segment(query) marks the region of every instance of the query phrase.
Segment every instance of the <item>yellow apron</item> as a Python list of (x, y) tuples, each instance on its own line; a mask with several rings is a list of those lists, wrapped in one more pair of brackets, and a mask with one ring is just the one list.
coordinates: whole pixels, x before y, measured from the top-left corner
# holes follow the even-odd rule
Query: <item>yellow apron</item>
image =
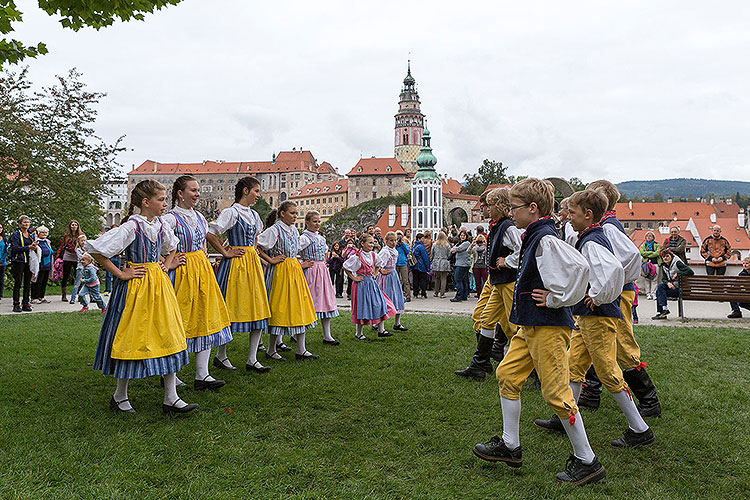
[(235, 248), (242, 248), (246, 252), (241, 256), (232, 258), (227, 282), (226, 299), (226, 304), (231, 322), (242, 323), (263, 320), (271, 316), (264, 278), (259, 257), (253, 246), (240, 246)]
[(173, 287), (166, 273), (162, 271), (158, 263), (149, 263), (137, 264), (129, 263), (130, 267), (143, 267), (148, 272), (142, 278), (129, 279), (125, 303), (112, 346), (111, 357), (115, 359), (134, 360), (157, 358), (181, 352), (186, 349), (185, 333), (182, 319)]
[(212, 269), (204, 252), (200, 250), (186, 253), (186, 264), (175, 269), (175, 291), (187, 339), (206, 336), (214, 334), (226, 327), (230, 326), (229, 314), (225, 303)]
[(311, 294), (299, 261), (294, 258), (288, 258), (275, 266), (270, 294), (270, 302), (274, 305), (269, 324), (273, 326), (290, 327), (311, 325), (317, 318)]

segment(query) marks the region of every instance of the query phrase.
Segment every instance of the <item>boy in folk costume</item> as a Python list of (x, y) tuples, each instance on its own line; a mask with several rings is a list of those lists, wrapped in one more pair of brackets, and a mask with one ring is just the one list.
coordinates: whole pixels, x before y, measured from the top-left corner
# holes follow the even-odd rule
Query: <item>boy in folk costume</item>
[[(617, 321), (617, 362), (622, 370), (625, 381), (638, 401), (638, 409), (642, 416), (661, 417), (661, 408), (654, 384), (646, 370), (646, 363), (640, 360), (640, 348), (634, 337), (632, 315), (632, 307), (635, 296), (634, 283), (640, 273), (641, 260), (639, 250), (627, 236), (621, 223), (616, 217), (615, 208), (620, 195), (615, 185), (605, 180), (597, 180), (588, 185), (587, 189), (596, 189), (601, 191), (607, 199), (608, 207), (601, 221), (601, 227), (611, 244), (615, 255), (625, 270), (625, 284), (621, 296), (620, 303), (623, 319)], [(585, 383), (579, 401), (579, 406), (597, 409), (600, 403), (601, 385), (592, 366), (587, 374)]]
[(570, 386), (567, 350), (574, 325), (570, 307), (584, 299), (590, 268), (582, 255), (559, 238), (551, 216), (554, 203), (554, 188), (550, 182), (528, 177), (510, 189), (511, 214), (518, 228), (527, 228), (523, 236), (510, 321), (520, 327), (517, 333), (511, 338), (509, 350), (497, 370), (501, 400), (503, 423), (502, 437), (494, 436), (486, 443), (474, 445), (473, 453), (484, 460), (505, 462), (512, 467), (520, 467), (522, 463), (519, 429), (521, 408), (520, 395), (524, 381), (535, 367), (539, 375), (543, 397), (559, 418), (570, 424), (563, 426), (573, 446), (573, 453), (568, 459), (565, 470), (556, 475), (556, 481), (580, 485), (599, 480), (606, 476), (606, 472), (591, 448)]
[[(628, 421), (629, 426), (623, 437), (611, 442), (615, 447), (635, 447), (649, 444), (654, 441), (654, 434), (639, 413), (630, 395), (616, 360), (616, 343), (617, 321), (622, 320), (623, 314), (619, 305), (624, 279), (624, 271), (599, 223), (607, 207), (607, 199), (600, 190), (585, 190), (573, 194), (569, 201), (569, 214), (573, 227), (579, 235), (575, 248), (585, 257), (590, 266), (589, 283), (585, 298), (572, 309), (577, 316), (580, 329), (573, 332), (569, 350), (570, 384), (574, 395), (578, 396), (587, 371), (592, 362), (604, 385), (612, 395)], [(555, 415), (549, 420), (535, 420), (536, 425), (549, 430), (564, 431), (565, 424)]]
[(488, 239), (489, 267), (489, 276), (473, 314), (474, 328), (478, 334), (476, 351), (469, 366), (462, 370), (455, 371), (455, 375), (483, 380), (486, 374), (493, 371), (490, 357), (502, 362), (505, 344), (515, 333), (517, 327), (509, 321), (513, 299), (513, 292), (521, 244), (521, 234), (510, 218), (510, 197), (508, 189), (494, 189), (486, 195), (484, 206), (488, 207), (489, 215), (491, 219)]

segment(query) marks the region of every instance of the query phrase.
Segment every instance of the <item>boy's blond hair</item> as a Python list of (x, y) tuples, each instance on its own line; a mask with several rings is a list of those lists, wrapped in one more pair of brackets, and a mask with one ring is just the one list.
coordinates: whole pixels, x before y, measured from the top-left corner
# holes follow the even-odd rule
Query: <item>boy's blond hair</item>
[(606, 211), (608, 205), (608, 201), (603, 191), (596, 189), (588, 189), (574, 193), (569, 198), (569, 207), (574, 205), (584, 210), (592, 210), (593, 222), (598, 223)]
[(489, 192), (486, 197), (486, 204), (490, 206), (495, 206), (500, 213), (501, 218), (509, 215), (511, 206), (510, 199), (510, 191), (506, 188), (496, 188)]
[(570, 196), (565, 198), (563, 198), (559, 203), (559, 209), (563, 209), (568, 207), (569, 205)]
[(554, 194), (555, 188), (549, 181), (543, 180), (537, 178), (529, 177), (512, 186), (510, 190), (510, 195), (526, 203), (536, 203), (540, 217), (546, 217), (551, 215), (554, 205)]
[(602, 179), (591, 182), (586, 188), (587, 190), (592, 189), (601, 190), (608, 201), (608, 205), (607, 210), (614, 210), (621, 196), (618, 189), (612, 182)]

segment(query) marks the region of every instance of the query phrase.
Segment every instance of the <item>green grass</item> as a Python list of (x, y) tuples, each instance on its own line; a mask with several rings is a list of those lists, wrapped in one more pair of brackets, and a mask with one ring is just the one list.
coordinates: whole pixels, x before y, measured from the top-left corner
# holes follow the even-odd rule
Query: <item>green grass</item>
[[(356, 342), (346, 314), (334, 321), (334, 335), (343, 341), (340, 347), (323, 346), (319, 328), (310, 334), (309, 349), (323, 357), (317, 362), (274, 364), (269, 375), (221, 372), (229, 384), (215, 394), (181, 390), (183, 399), (202, 404), (197, 413), (180, 419), (161, 416), (162, 391), (156, 378), (131, 382), (130, 393), (137, 415), (114, 415), (107, 406), (115, 383), (91, 368), (101, 315), (95, 312), (0, 316), (0, 498), (92, 498), (153, 499), (162, 498), (337, 498), (348, 499), (439, 498), (640, 498), (746, 498), (750, 495), (748, 427), (750, 406), (748, 364), (750, 331), (726, 329), (638, 327), (637, 334), (664, 407), (664, 418), (650, 420), (658, 440), (646, 449), (620, 450), (608, 445), (626, 426), (611, 397), (604, 395), (600, 411), (583, 413), (592, 446), (609, 472), (606, 481), (578, 489), (553, 482), (571, 450), (566, 438), (534, 429), (533, 418), (551, 416), (538, 390), (524, 390), (521, 433), (525, 464), (519, 471), (475, 459), (470, 447), (496, 433), (502, 424), (496, 381), (490, 379), (481, 384), (457, 378), (452, 371), (465, 365), (472, 351), (474, 338), (468, 318), (406, 315), (410, 331), (381, 341)], [(246, 356), (247, 336), (240, 334), (230, 345), (230, 358), (241, 368)], [(192, 381), (194, 367), (190, 364), (180, 375)]]

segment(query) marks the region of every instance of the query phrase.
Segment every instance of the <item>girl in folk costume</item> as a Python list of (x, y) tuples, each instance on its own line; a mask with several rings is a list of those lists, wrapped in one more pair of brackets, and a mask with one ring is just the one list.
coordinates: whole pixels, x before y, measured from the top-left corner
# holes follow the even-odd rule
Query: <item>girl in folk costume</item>
[[(270, 311), (267, 297), (265, 292), (263, 273), (258, 253), (255, 248), (257, 237), (264, 228), (259, 215), (250, 206), (255, 204), (260, 197), (260, 183), (255, 177), (244, 177), (238, 181), (235, 187), (235, 203), (230, 207), (222, 211), (216, 221), (210, 223), (206, 240), (224, 256), (219, 266), (216, 277), (228, 309), (232, 333), (243, 332), (250, 332), (249, 345), (249, 354), (245, 370), (264, 373), (271, 369), (257, 362), (257, 352), (263, 331), (267, 328)], [(215, 367), (232, 370), (236, 369), (227, 358), (225, 343), (218, 348), (214, 362)], [(221, 244), (218, 236), (226, 232), (230, 247), (226, 248)]]
[(195, 390), (217, 389), (225, 385), (225, 381), (214, 379), (209, 373), (209, 360), (212, 347), (224, 345), (232, 339), (229, 314), (206, 254), (206, 237), (208, 225), (203, 215), (194, 210), (200, 196), (200, 186), (196, 179), (190, 176), (184, 175), (177, 178), (172, 187), (172, 210), (163, 216), (162, 221), (178, 238), (178, 258), (173, 260), (174, 269), (170, 270), (169, 274), (174, 286), (187, 338), (187, 351), (195, 353), (196, 369), (194, 384)]
[[(117, 388), (110, 402), (111, 408), (120, 412), (135, 413), (128, 399), (128, 380), (163, 374), (165, 391), (162, 409), (163, 413), (187, 413), (197, 408), (198, 404), (187, 404), (177, 395), (175, 374), (189, 362), (182, 319), (174, 291), (165, 271), (175, 257), (178, 240), (162, 223), (160, 216), (166, 207), (165, 186), (153, 180), (146, 180), (137, 184), (131, 194), (131, 201), (126, 221), (95, 240), (87, 242), (86, 249), (102, 267), (117, 277), (101, 328), (93, 368), (117, 378)], [(110, 257), (120, 255), (124, 250), (129, 264), (122, 271), (112, 264)], [(158, 262), (161, 254), (168, 254), (163, 265)], [(135, 207), (140, 208), (140, 214), (132, 215)]]
[(331, 336), (330, 329), (331, 318), (339, 316), (334, 289), (328, 269), (325, 262), (325, 257), (327, 250), (326, 239), (318, 233), (321, 224), (319, 212), (309, 211), (305, 218), (306, 230), (300, 237), (299, 241), (300, 257), (303, 261), (303, 266), (312, 265), (304, 269), (305, 278), (311, 293), (317, 317), (321, 321), (324, 337), (323, 344), (338, 345), (341, 343)]
[(360, 237), (360, 251), (348, 258), (344, 264), (344, 268), (353, 283), (351, 296), (352, 312), (352, 323), (356, 325), (356, 332), (355, 337), (359, 340), (365, 340), (362, 330), (364, 325), (378, 325), (378, 337), (387, 337), (393, 335), (384, 329), (384, 321), (397, 313), (392, 302), (383, 292), (374, 279), (379, 267), (383, 266), (384, 262), (372, 251), (374, 238), (366, 232)]
[[(277, 351), (278, 339), (284, 335), (295, 335), (297, 343), (296, 360), (310, 360), (320, 358), (306, 350), (305, 331), (316, 326), (317, 318), (312, 297), (303, 272), (303, 268), (296, 256), (299, 250), (300, 236), (294, 225), (297, 215), (297, 206), (293, 202), (284, 201), (277, 210), (272, 211), (267, 220), (268, 227), (258, 238), (258, 244), (262, 258), (269, 264), (266, 269), (266, 287), (271, 308), (271, 317), (269, 323), (269, 345), (266, 358), (281, 361), (285, 360)], [(313, 262), (306, 262), (305, 267), (311, 267)]]
[(394, 325), (393, 329), (399, 331), (407, 331), (408, 329), (401, 324), (400, 319), (405, 307), (405, 301), (400, 280), (395, 270), (398, 257), (398, 252), (395, 247), (397, 242), (396, 233), (391, 231), (386, 234), (385, 239), (385, 244), (378, 255), (378, 262), (382, 262), (382, 266), (376, 279), (377, 284), (384, 293), (391, 301), (396, 311)]

